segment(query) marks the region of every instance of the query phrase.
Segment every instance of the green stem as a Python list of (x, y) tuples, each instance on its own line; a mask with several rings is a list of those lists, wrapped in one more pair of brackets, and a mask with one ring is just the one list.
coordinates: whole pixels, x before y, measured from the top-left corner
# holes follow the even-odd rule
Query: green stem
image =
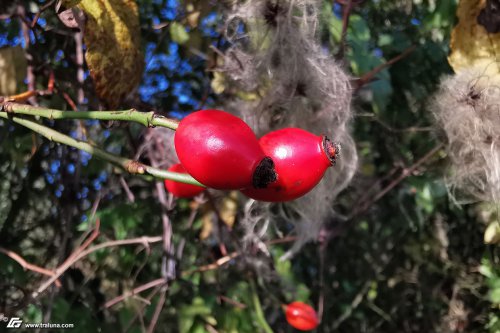
[(147, 112), (141, 112), (134, 109), (115, 111), (65, 111), (36, 107), (29, 105), (10, 102), (5, 102), (1, 105), (2, 111), (12, 114), (20, 114), (40, 117), (57, 120), (62, 119), (84, 119), (105, 120), (128, 121), (138, 123), (148, 127), (160, 126), (176, 130), (179, 122), (176, 120), (167, 118), (157, 114), (153, 111)]
[(256, 316), (256, 318), (260, 325), (263, 330), (267, 333), (273, 333), (273, 331), (267, 322), (258, 296), (254, 280), (250, 278), (250, 284), (252, 295), (252, 299)]
[(148, 174), (157, 178), (164, 179), (168, 179), (179, 182), (184, 183), (201, 186), (204, 186), (189, 175), (180, 173), (172, 172), (155, 168), (141, 163), (137, 161), (129, 159), (109, 153), (104, 150), (86, 142), (78, 140), (35, 122), (27, 119), (11, 116), (4, 112), (0, 112), (0, 118), (8, 119), (29, 129), (43, 136), (52, 141), (70, 146), (84, 151), (88, 153), (111, 163), (123, 169), (132, 174)]

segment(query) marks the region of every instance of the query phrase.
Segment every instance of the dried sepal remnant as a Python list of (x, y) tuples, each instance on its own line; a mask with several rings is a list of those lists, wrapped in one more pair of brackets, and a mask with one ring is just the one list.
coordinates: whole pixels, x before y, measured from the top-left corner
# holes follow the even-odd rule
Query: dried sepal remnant
[(103, 100), (108, 107), (113, 109), (118, 107), (120, 102), (130, 93), (134, 90), (141, 80), (144, 67), (144, 57), (141, 49), (139, 19), (137, 3), (133, 0), (83, 0), (79, 5), (84, 11), (87, 17), (84, 32), (84, 41), (87, 48), (85, 56), (95, 87), (97, 95)]
[[(490, 33), (485, 26), (487, 1), (485, 0), (461, 0), (457, 9), (458, 23), (452, 31), (450, 45), (451, 52), (448, 58), (448, 60), (455, 72), (471, 67), (480, 65), (484, 66), (496, 60), (499, 53), (500, 55), (500, 34), (496, 33)], [(498, 73), (500, 69), (499, 64), (495, 64)]]
[(485, 67), (480, 66), (462, 71), (443, 80), (440, 89), (432, 101), (432, 109), (438, 124), (446, 135), (448, 143), (447, 149), (451, 164), (451, 173), (446, 179), (452, 194), (460, 202), (481, 201), (498, 203), (500, 199), (500, 77), (489, 72)]
[[(293, 249), (295, 252), (304, 242), (316, 237), (323, 222), (334, 215), (333, 202), (338, 194), (348, 186), (357, 168), (357, 156), (355, 144), (350, 134), (349, 125), (352, 115), (351, 105), (352, 89), (350, 85), (350, 77), (322, 46), (318, 36), (320, 1), (314, 0), (254, 0), (237, 2), (227, 15), (226, 26), (226, 37), (231, 43), (231, 47), (225, 51), (219, 69), (231, 83), (231, 88), (239, 98), (232, 100), (226, 105), (226, 109), (238, 114), (261, 136), (273, 130), (289, 127), (299, 127), (314, 133), (327, 135), (332, 141), (341, 143), (343, 150), (342, 157), (312, 192), (301, 198), (286, 204), (288, 211), (295, 211), (291, 216), (275, 216), (274, 220), (281, 218), (294, 222), (299, 239)], [(251, 94), (256, 98), (242, 98), (242, 93)], [(273, 207), (265, 204), (266, 208)]]

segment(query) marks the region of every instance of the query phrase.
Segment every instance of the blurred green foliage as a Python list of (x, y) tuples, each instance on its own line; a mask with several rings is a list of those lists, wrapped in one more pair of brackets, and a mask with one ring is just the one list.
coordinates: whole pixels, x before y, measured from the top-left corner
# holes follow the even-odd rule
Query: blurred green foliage
[[(250, 281), (257, 281), (257, 294), (269, 325), (277, 332), (294, 332), (286, 323), (280, 304), (297, 300), (315, 304), (323, 300), (322, 323), (317, 332), (500, 332), (500, 277), (498, 247), (484, 245), (482, 237), (486, 223), (499, 217), (491, 209), (478, 205), (456, 207), (450, 199), (441, 178), (446, 172), (446, 155), (441, 152), (391, 190), (364, 215), (349, 221), (343, 232), (328, 243), (309, 243), (291, 260), (278, 260), (290, 244), (269, 244), (269, 258), (258, 251), (242, 254), (216, 270), (196, 271), (222, 257), (215, 233), (201, 240), (203, 207), (187, 200), (180, 200), (170, 215), (173, 227), (173, 242), (183, 255), (176, 263), (178, 278), (169, 284), (166, 299), (156, 327), (157, 332), (195, 332), (254, 333), (263, 331), (256, 313)], [(442, 76), (452, 73), (447, 61), (449, 37), (455, 21), (456, 1), (409, 0), (405, 1), (379, 0), (355, 6), (350, 17), (343, 62), (357, 78), (414, 46), (414, 52), (378, 73), (375, 80), (356, 91), (353, 131), (362, 160), (353, 184), (338, 200), (336, 208), (347, 216), (361, 204), (359, 200), (368, 190), (378, 192), (439, 143), (440, 138), (432, 130), (432, 119), (426, 106)], [(98, 217), (102, 224), (96, 243), (162, 234), (161, 210), (152, 181), (124, 176), (106, 164), (77, 151), (37, 138), (25, 129), (0, 120), (0, 247), (19, 253), (25, 260), (43, 267), (57, 267), (78, 245)], [(107, 309), (104, 304), (112, 298), (161, 276), (161, 243), (145, 248), (139, 245), (106, 248), (95, 252), (76, 264), (61, 277), (62, 287), (32, 301), (28, 296), (43, 279), (38, 273), (26, 271), (10, 258), (0, 253), (0, 312), (31, 322), (74, 323), (73, 332), (144, 332), (152, 320), (161, 292), (153, 288)], [(214, 54), (208, 46), (227, 47), (221, 36), (224, 2), (195, 1), (139, 0), (142, 34), (147, 63), (141, 87), (129, 106), (179, 115), (203, 105), (216, 105), (229, 97), (209, 91)], [(70, 109), (62, 93), (77, 98), (75, 43), (70, 30), (64, 27), (51, 8), (42, 14), (39, 26), (32, 34), (37, 38), (27, 48), (40, 90), (46, 88), (48, 73), (54, 72), (59, 93), (37, 99), (40, 104), (60, 109)], [(132, 125), (45, 121), (48, 125), (73, 136), (89, 138), (112, 152), (131, 157), (145, 136), (142, 128)], [(342, 22), (341, 5), (324, 0), (321, 13), (321, 39), (333, 57), (340, 49)], [(14, 16), (0, 20), (0, 41), (4, 46), (24, 44), (20, 20)], [(43, 1), (11, 1), (0, 7), (6, 16), (22, 6), (31, 20)], [(89, 77), (82, 83), (87, 99), (82, 108), (98, 108)], [(119, 179), (123, 176), (136, 199), (133, 204)], [(200, 209), (194, 220), (190, 220), (191, 209)], [(239, 248), (228, 240), (229, 252)], [(278, 228), (269, 236), (279, 237)], [(291, 226), (280, 226), (281, 233)], [(199, 12), (197, 21), (190, 15)], [(91, 212), (98, 201), (96, 214)]]

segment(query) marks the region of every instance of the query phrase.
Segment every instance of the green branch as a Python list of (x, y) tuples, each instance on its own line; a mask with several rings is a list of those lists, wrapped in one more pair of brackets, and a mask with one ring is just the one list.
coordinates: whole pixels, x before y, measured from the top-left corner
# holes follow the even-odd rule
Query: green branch
[(30, 120), (10, 115), (5, 112), (0, 112), (0, 118), (8, 119), (33, 131), (43, 136), (52, 141), (70, 146), (86, 152), (99, 158), (109, 162), (123, 169), (132, 174), (148, 174), (157, 178), (164, 179), (168, 179), (179, 182), (184, 183), (201, 186), (204, 186), (189, 175), (180, 173), (172, 172), (155, 168), (141, 163), (137, 161), (129, 159), (109, 153), (104, 150), (86, 142), (78, 140), (35, 122)]
[(44, 118), (56, 120), (63, 119), (84, 119), (105, 120), (126, 121), (138, 123), (148, 127), (152, 127), (156, 126), (169, 128), (173, 130), (176, 130), (178, 126), (178, 121), (161, 116), (152, 111), (148, 112), (141, 112), (134, 109), (117, 111), (65, 111), (36, 107), (29, 105), (10, 102), (4, 102), (1, 106), (1, 111), (3, 111), (14, 115), (18, 114), (43, 117)]
[(258, 321), (262, 329), (267, 333), (273, 333), (273, 331), (267, 322), (260, 302), (255, 284), (254, 280), (250, 279), (250, 284), (252, 295), (252, 299), (255, 311), (257, 321)]

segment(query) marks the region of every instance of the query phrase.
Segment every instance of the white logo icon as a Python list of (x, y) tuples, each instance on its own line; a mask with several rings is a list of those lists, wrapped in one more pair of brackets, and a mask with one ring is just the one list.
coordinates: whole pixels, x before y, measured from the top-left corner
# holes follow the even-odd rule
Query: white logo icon
[(19, 319), (21, 318), (16, 317), (12, 317), (6, 327), (7, 328), (19, 328), (21, 326), (22, 322), (23, 321)]

